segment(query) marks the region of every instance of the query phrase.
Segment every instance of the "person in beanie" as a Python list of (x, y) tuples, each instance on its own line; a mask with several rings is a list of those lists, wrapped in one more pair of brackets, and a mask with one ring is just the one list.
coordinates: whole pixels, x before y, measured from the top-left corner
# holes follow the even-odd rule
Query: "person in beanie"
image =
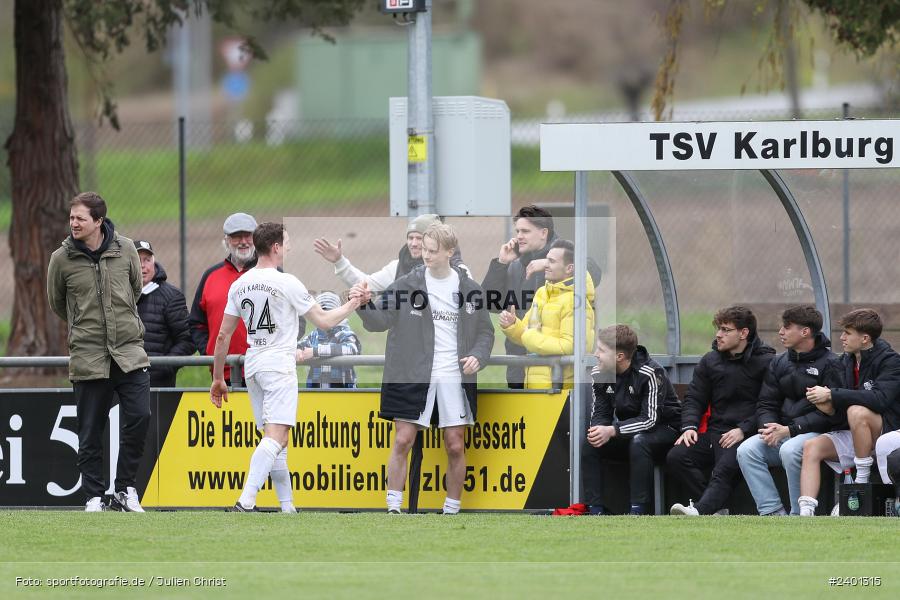
[[(134, 242), (141, 262), (142, 288), (137, 304), (139, 315), (145, 328), (144, 347), (149, 356), (188, 356), (193, 354), (195, 350), (188, 323), (188, 314), (184, 294), (176, 287), (167, 282), (167, 274), (161, 263), (157, 262), (151, 243), (144, 240)], [(150, 365), (150, 387), (175, 387), (178, 367)]]
[[(361, 353), (361, 343), (346, 319), (337, 325), (327, 330), (319, 328), (304, 336), (298, 344), (299, 353), (298, 362), (305, 362), (317, 358), (357, 355)], [(356, 375), (354, 367), (335, 367), (325, 364), (310, 367), (307, 379), (307, 388), (356, 388)], [(333, 292), (327, 291), (316, 295), (316, 301), (324, 311), (334, 310), (341, 305), (340, 298)]]
[[(398, 258), (392, 260), (376, 272), (367, 274), (351, 264), (342, 252), (342, 239), (333, 244), (324, 238), (319, 238), (314, 241), (314, 251), (334, 265), (335, 273), (348, 287), (365, 280), (371, 293), (380, 293), (396, 280), (422, 265), (423, 233), (433, 224), (441, 224), (440, 216), (433, 214), (422, 214), (410, 220), (407, 226), (406, 243), (399, 252)], [(451, 259), (451, 265), (468, 270), (461, 262), (461, 258), (458, 248)]]
[(118, 463), (110, 507), (121, 511), (142, 512), (135, 480), (143, 451), (150, 418), (150, 396), (149, 361), (143, 345), (144, 330), (136, 306), (142, 287), (140, 261), (133, 241), (116, 232), (112, 221), (107, 218), (107, 206), (103, 198), (95, 192), (83, 192), (71, 200), (69, 218), (70, 234), (51, 256), (47, 276), (47, 294), (51, 309), (68, 324), (69, 374), (76, 402), (78, 437), (78, 466), (86, 500), (85, 512), (105, 511), (104, 495), (107, 488), (103, 470), (103, 435), (114, 394), (118, 394), (120, 423)]

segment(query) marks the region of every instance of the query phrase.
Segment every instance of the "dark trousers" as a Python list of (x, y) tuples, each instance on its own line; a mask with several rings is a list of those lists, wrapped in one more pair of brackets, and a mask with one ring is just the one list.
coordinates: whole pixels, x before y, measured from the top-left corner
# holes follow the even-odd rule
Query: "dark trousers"
[(116, 472), (115, 491), (121, 491), (128, 487), (135, 487), (135, 477), (143, 451), (150, 418), (149, 375), (147, 369), (138, 369), (124, 374), (115, 362), (111, 361), (109, 379), (103, 379), (72, 382), (77, 406), (77, 419), (79, 443), (78, 464), (82, 477), (82, 487), (87, 499), (105, 494), (106, 486), (103, 471), (103, 434), (109, 411), (113, 403), (113, 393), (118, 393), (120, 427), (118, 460)]
[[(724, 432), (709, 431), (699, 435), (696, 443), (689, 447), (679, 445), (672, 448), (667, 457), (667, 466), (669, 474), (678, 480), (687, 499), (700, 499), (694, 501), (694, 506), (700, 514), (713, 514), (725, 506), (741, 474), (737, 458), (738, 444), (726, 449), (721, 447), (717, 441)], [(706, 474), (712, 468), (711, 476), (707, 482)]]
[(654, 462), (662, 461), (680, 433), (668, 426), (662, 425), (630, 437), (616, 436), (599, 448), (592, 447), (585, 439), (582, 443), (582, 479), (586, 504), (593, 506), (604, 506), (604, 483), (605, 471), (603, 463), (608, 460), (628, 462), (630, 471), (630, 500), (632, 504), (650, 504), (652, 497), (652, 485)]

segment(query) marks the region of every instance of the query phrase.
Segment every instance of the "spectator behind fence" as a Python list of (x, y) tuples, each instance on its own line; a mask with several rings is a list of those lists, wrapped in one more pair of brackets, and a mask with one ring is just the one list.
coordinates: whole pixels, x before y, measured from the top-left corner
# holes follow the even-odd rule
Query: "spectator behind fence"
[[(676, 502), (670, 509), (671, 514), (692, 516), (714, 514), (725, 506), (740, 476), (737, 454), (739, 444), (757, 431), (755, 412), (762, 383), (775, 351), (758, 339), (756, 318), (750, 309), (742, 306), (733, 306), (716, 312), (713, 323), (717, 330), (712, 350), (703, 356), (694, 371), (682, 408), (681, 435), (667, 456), (668, 469), (682, 484), (688, 506)], [(710, 411), (706, 432), (698, 434), (701, 418), (709, 406)], [(712, 473), (708, 480), (706, 474), (711, 467)]]
[(814, 516), (818, 503), (816, 499), (820, 485), (820, 465), (823, 460), (837, 472), (856, 466), (855, 483), (868, 483), (870, 475), (876, 442), (882, 432), (900, 428), (900, 357), (881, 336), (883, 326), (881, 318), (875, 310), (863, 308), (851, 311), (841, 318), (840, 326), (844, 329), (840, 337), (844, 353), (840, 359), (839, 377), (829, 378), (825, 385), (812, 387), (807, 392), (807, 398), (826, 414), (837, 415), (843, 425), (836, 430), (805, 442), (801, 475), (801, 496), (799, 500), (801, 516)]
[[(574, 349), (574, 315), (575, 305), (574, 282), (574, 246), (571, 241), (556, 239), (547, 252), (544, 270), (545, 284), (538, 289), (532, 304), (522, 319), (518, 319), (513, 309), (508, 309), (501, 313), (499, 322), (506, 337), (523, 348), (530, 354), (542, 356), (571, 355)], [(551, 366), (536, 365), (526, 367), (524, 384), (527, 389), (544, 389), (564, 385), (571, 388), (574, 378), (573, 366), (565, 367), (562, 382), (553, 382)], [(587, 274), (587, 290), (585, 343), (587, 352), (593, 347), (594, 327), (594, 289), (591, 277)]]
[(114, 493), (109, 506), (122, 511), (142, 512), (135, 483), (150, 420), (149, 361), (143, 345), (144, 328), (138, 316), (136, 304), (141, 292), (141, 272), (139, 259), (133, 241), (117, 233), (111, 220), (107, 218), (107, 205), (98, 193), (84, 191), (71, 201), (69, 218), (70, 234), (52, 255), (48, 266), (47, 289), (50, 308), (68, 324), (69, 377), (72, 382), (76, 406), (78, 436), (77, 443), (80, 484), (87, 498), (85, 512), (99, 512), (107, 509), (103, 499), (108, 485), (104, 482), (103, 435), (114, 394), (119, 396), (119, 446)]
[[(484, 367), (493, 347), (494, 333), (488, 312), (467, 301), (460, 305), (459, 298), (481, 297), (482, 289), (461, 269), (450, 264), (458, 244), (455, 233), (449, 225), (433, 224), (424, 233), (424, 266), (418, 267), (392, 284), (374, 304), (369, 302), (358, 311), (368, 331), (389, 330), (381, 392), (379, 417), (394, 421), (395, 435), (388, 466), (387, 505), (388, 513), (400, 513), (407, 474), (407, 457), (419, 429), (428, 428), (436, 415), (447, 455), (445, 514), (455, 514), (460, 510), (462, 489), (466, 471), (465, 446), (465, 429), (474, 423), (477, 409), (477, 372)], [(364, 280), (351, 288), (351, 298), (370, 295)]]
[(807, 388), (822, 385), (830, 369), (839, 369), (837, 358), (831, 351), (831, 343), (821, 330), (823, 322), (822, 314), (812, 305), (790, 307), (783, 312), (779, 338), (786, 351), (771, 361), (761, 389), (756, 411), (758, 434), (748, 438), (738, 447), (737, 455), (740, 468), (756, 503), (759, 515), (785, 515), (786, 511), (769, 469), (773, 467), (783, 467), (786, 471), (791, 515), (799, 515), (800, 476), (804, 442), (833, 429), (834, 419), (819, 410), (806, 399)]
[[(545, 260), (552, 244), (557, 238), (551, 213), (534, 205), (521, 208), (513, 219), (515, 226), (515, 236), (501, 246), (497, 258), (493, 259), (481, 284), (489, 298), (500, 297), (499, 306), (489, 301), (488, 307), (495, 313), (512, 308), (520, 320), (530, 307), (537, 290), (545, 284)], [(507, 370), (507, 381), (510, 388), (519, 389), (524, 388), (525, 372), (524, 367), (510, 366)], [(601, 277), (600, 267), (589, 257), (587, 267), (594, 287), (599, 284)], [(507, 354), (524, 355), (528, 351), (507, 336), (505, 347)]]
[(654, 462), (663, 460), (677, 438), (681, 407), (674, 389), (664, 369), (650, 358), (646, 348), (638, 344), (638, 337), (630, 327), (621, 324), (605, 328), (598, 333), (594, 355), (597, 359), (597, 365), (592, 372), (593, 384), (593, 398), (590, 421), (586, 438), (582, 443), (582, 477), (585, 499), (591, 515), (609, 514), (604, 502), (604, 462), (608, 460), (626, 461), (630, 469), (630, 514), (647, 514), (651, 499)]
[[(411, 219), (407, 226), (406, 243), (401, 249), (397, 259), (392, 260), (376, 272), (367, 274), (352, 265), (342, 252), (342, 239), (333, 244), (324, 238), (319, 238), (314, 241), (314, 251), (334, 265), (335, 273), (348, 287), (366, 280), (370, 292), (380, 292), (384, 290), (396, 280), (422, 265), (423, 234), (430, 225), (442, 222), (437, 214), (424, 214)], [(461, 258), (458, 248), (451, 259), (452, 266), (468, 270), (461, 262)]]
[[(300, 360), (306, 362), (314, 358), (323, 358), (358, 355), (361, 353), (361, 343), (346, 319), (337, 325), (328, 329), (317, 328), (302, 338), (297, 346), (301, 351)], [(338, 367), (325, 364), (310, 367), (307, 379), (307, 388), (356, 388), (356, 372), (352, 366)], [(316, 301), (324, 311), (328, 311), (341, 306), (340, 298), (334, 292), (322, 292), (316, 296)]]
[[(245, 213), (234, 213), (225, 220), (223, 228), (224, 236), (222, 243), (227, 255), (223, 261), (212, 266), (203, 274), (196, 290), (190, 314), (190, 330), (195, 345), (199, 353), (205, 355), (213, 355), (215, 348), (215, 340), (221, 324), (227, 300), (227, 293), (232, 283), (242, 276), (256, 264), (256, 255), (253, 243), (253, 233), (257, 226), (256, 219)], [(228, 354), (245, 354), (248, 347), (245, 324), (242, 322), (237, 325), (236, 335), (232, 336)], [(225, 366), (225, 380), (231, 385), (230, 368)], [(235, 384), (241, 383), (242, 378), (236, 378)]]
[[(161, 263), (156, 261), (154, 251), (149, 241), (134, 241), (140, 260), (143, 289), (137, 303), (138, 312), (145, 329), (144, 338), (144, 348), (148, 356), (188, 356), (193, 354), (195, 350), (188, 323), (188, 315), (184, 294), (176, 287), (167, 282), (167, 274)], [(155, 387), (175, 387), (178, 367), (150, 365), (150, 386)]]

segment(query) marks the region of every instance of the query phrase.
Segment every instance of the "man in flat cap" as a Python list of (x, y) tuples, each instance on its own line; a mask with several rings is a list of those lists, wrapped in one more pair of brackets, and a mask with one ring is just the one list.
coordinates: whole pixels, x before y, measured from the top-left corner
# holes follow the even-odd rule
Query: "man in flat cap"
[[(251, 215), (244, 213), (234, 213), (225, 220), (223, 228), (224, 235), (222, 245), (227, 254), (224, 260), (212, 266), (203, 274), (196, 290), (190, 314), (190, 331), (195, 345), (200, 354), (212, 355), (226, 305), (228, 291), (232, 283), (242, 276), (256, 264), (256, 255), (253, 243), (253, 233), (257, 226), (257, 222)], [(241, 322), (231, 340), (227, 354), (245, 354), (248, 347), (245, 325)], [(239, 377), (232, 381), (230, 375), (230, 368), (225, 366), (225, 380), (229, 383), (240, 383), (243, 379)]]

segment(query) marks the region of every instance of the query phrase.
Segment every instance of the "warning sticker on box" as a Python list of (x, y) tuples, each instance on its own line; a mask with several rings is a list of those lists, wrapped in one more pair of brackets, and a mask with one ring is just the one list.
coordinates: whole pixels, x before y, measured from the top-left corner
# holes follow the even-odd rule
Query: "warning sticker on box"
[(426, 138), (423, 136), (408, 136), (408, 163), (424, 163), (427, 159), (427, 147)]

